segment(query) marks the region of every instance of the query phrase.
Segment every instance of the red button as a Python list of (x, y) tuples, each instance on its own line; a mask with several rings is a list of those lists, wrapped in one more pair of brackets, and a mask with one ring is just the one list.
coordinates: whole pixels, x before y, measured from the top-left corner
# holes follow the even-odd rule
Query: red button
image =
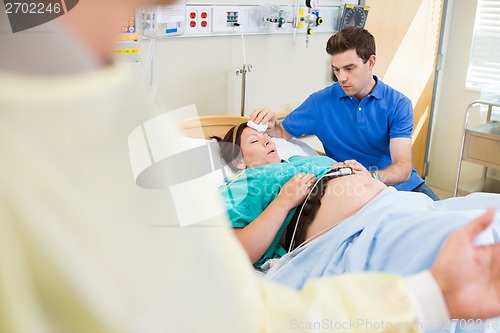
[(207, 12), (202, 12), (201, 14), (201, 18), (206, 19), (208, 15)]
[(201, 24), (202, 27), (207, 27), (207, 21), (202, 21)]
[(196, 21), (190, 21), (190, 27), (196, 27)]
[(196, 18), (196, 12), (190, 12), (190, 18), (192, 19)]

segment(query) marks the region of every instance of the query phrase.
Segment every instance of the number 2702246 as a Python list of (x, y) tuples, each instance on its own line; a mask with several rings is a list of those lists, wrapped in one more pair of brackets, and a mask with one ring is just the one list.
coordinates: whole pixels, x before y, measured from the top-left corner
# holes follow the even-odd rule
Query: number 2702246
[(37, 3), (17, 2), (5, 2), (6, 14), (38, 14), (55, 13), (57, 14), (61, 12), (61, 4), (58, 2)]

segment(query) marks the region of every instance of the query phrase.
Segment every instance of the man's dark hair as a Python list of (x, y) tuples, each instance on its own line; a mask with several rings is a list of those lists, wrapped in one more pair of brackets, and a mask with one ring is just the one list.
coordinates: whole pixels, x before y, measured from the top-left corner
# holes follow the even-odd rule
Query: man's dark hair
[(376, 54), (375, 40), (372, 34), (363, 28), (354, 26), (348, 26), (330, 37), (326, 45), (326, 51), (329, 55), (333, 55), (354, 49), (359, 57), (366, 63), (371, 56)]

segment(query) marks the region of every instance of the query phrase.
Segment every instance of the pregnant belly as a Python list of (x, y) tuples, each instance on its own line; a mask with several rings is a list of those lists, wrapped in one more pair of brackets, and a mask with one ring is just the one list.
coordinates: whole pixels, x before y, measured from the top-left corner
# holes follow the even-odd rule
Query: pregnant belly
[(325, 193), (321, 200), (321, 205), (317, 213), (315, 218), (309, 227), (306, 232), (306, 240), (318, 234), (353, 214), (359, 210), (378, 194), (386, 188), (385, 184), (371, 177), (363, 175), (350, 175), (333, 179), (328, 182)]

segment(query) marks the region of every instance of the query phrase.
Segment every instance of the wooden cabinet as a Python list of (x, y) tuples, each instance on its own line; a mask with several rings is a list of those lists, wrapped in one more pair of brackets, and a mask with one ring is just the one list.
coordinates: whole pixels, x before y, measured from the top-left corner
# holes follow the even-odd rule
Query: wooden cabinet
[[(454, 195), (461, 194), (466, 194), (479, 191), (500, 193), (500, 180), (488, 176), (488, 168), (500, 169), (500, 122), (491, 121), (491, 115), (493, 106), (500, 106), (500, 105), (486, 101), (478, 100), (470, 104), (467, 108), (463, 134), (461, 150), (455, 186)], [(460, 176), (462, 165), (462, 161), (472, 162), (483, 166), (483, 172), (477, 180), (464, 184), (460, 184)], [(480, 104), (488, 106), (488, 111), (485, 124), (467, 128), (468, 120), (471, 108)]]

